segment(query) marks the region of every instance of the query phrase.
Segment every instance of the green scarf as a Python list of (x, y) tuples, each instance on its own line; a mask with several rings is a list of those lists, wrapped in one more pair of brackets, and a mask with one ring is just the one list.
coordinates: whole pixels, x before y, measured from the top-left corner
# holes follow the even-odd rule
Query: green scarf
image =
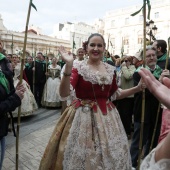
[(30, 68), (32, 66), (28, 63), (26, 63), (25, 66), (26, 67)]
[[(156, 67), (152, 74), (153, 74), (155, 78), (159, 79), (160, 76), (162, 72), (162, 70), (157, 64)], [(138, 72), (143, 66), (140, 66), (140, 68), (139, 66), (135, 72)], [(152, 72), (152, 71), (148, 66), (144, 67)]]
[(0, 73), (0, 84), (2, 84), (2, 85), (5, 89), (7, 93), (8, 94), (9, 94), (8, 81), (5, 77), (5, 76), (2, 72), (1, 70)]
[(36, 58), (36, 62), (41, 63), (41, 60), (37, 60)]
[(158, 61), (162, 61), (166, 60), (167, 54), (166, 52), (163, 56), (156, 60)]
[(5, 57), (1, 52), (0, 55), (0, 60), (4, 59)]

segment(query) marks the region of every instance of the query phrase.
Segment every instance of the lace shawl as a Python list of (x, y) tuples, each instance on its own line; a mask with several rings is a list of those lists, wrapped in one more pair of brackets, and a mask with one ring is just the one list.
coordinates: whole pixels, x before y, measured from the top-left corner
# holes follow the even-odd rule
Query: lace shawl
[[(106, 63), (103, 63), (106, 69), (106, 73), (103, 74), (98, 71), (94, 72), (95, 71), (90, 70), (89, 65), (87, 63), (88, 60), (84, 60), (79, 62), (74, 62), (73, 67), (77, 69), (79, 75), (80, 74), (86, 82), (87, 80), (93, 84), (97, 84), (102, 85), (100, 84), (109, 85), (111, 84), (113, 80), (113, 76), (115, 75), (115, 67), (112, 66)], [(68, 106), (74, 98), (75, 100), (76, 98), (75, 92), (72, 86), (71, 84), (70, 86), (70, 96), (66, 97), (61, 97), (60, 95), (60, 100), (63, 101), (67, 100)], [(111, 97), (111, 99), (112, 101), (116, 99), (117, 96), (119, 96), (121, 89), (118, 89)], [(105, 79), (105, 81), (104, 82), (100, 80), (104, 77)]]
[(141, 165), (140, 170), (169, 170), (170, 168), (170, 159), (163, 159), (157, 162), (155, 162), (155, 150), (156, 149), (152, 150), (150, 154), (145, 158)]

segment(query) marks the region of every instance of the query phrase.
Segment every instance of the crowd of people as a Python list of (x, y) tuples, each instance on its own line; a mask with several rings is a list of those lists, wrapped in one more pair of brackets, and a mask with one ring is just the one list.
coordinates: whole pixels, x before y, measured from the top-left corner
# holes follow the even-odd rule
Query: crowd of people
[[(60, 58), (53, 57), (50, 62), (40, 51), (34, 60), (31, 56), (27, 56), (25, 67), (23, 73), (23, 81), (22, 85), (18, 85), (21, 66), (18, 55), (5, 55), (0, 52), (0, 64), (1, 68), (0, 75), (0, 91), (2, 85), (4, 97), (1, 99), (0, 108), (4, 109), (0, 122), (5, 120), (7, 113), (12, 111), (14, 116), (17, 116), (17, 108), (21, 103), (22, 98), (21, 113), (24, 115), (28, 115), (35, 110), (41, 107), (62, 107), (61, 112), (61, 116), (55, 127), (40, 163), (39, 170), (50, 170), (99, 169), (132, 170), (138, 168), (145, 170), (154, 170), (159, 169), (163, 166), (165, 170), (170, 169), (170, 150), (169, 146), (170, 142), (170, 110), (169, 112), (170, 104), (169, 96), (164, 95), (170, 93), (170, 72), (170, 58), (166, 64), (166, 58), (168, 57), (166, 40), (156, 40), (153, 44), (146, 47), (146, 51), (140, 49), (133, 55), (124, 55), (120, 57), (117, 55), (111, 55), (105, 48), (106, 44), (102, 35), (96, 33), (89, 36), (88, 40), (83, 45), (83, 47), (78, 49), (76, 55), (74, 55), (63, 47), (59, 47)], [(4, 153), (4, 139), (8, 132), (2, 135), (0, 134), (1, 150), (0, 168), (1, 170)], [(13, 96), (18, 97), (18, 103), (12, 105), (7, 109), (2, 105), (6, 100), (10, 100)], [(5, 67), (1, 67), (1, 60), (5, 60)], [(144, 159), (141, 166), (139, 164), (139, 158)], [(145, 102), (144, 108), (144, 113), (142, 113), (143, 99)], [(142, 143), (141, 140), (141, 128), (143, 132)], [(144, 114), (144, 122), (142, 122), (142, 114)], [(9, 82), (8, 86), (3, 82)], [(131, 140), (130, 147), (128, 140)], [(145, 93), (145, 99), (142, 98)], [(140, 150), (140, 141), (142, 144)], [(142, 158), (139, 157), (142, 152)]]

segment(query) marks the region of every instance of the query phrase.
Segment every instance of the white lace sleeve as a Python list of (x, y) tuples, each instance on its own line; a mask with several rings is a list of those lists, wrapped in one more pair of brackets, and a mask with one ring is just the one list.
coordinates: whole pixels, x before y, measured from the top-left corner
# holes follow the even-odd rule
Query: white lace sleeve
[(121, 88), (118, 88), (117, 91), (115, 91), (113, 95), (111, 97), (111, 101), (113, 101), (117, 99), (117, 98), (120, 94), (122, 90)]
[(72, 102), (72, 101), (76, 99), (75, 90), (74, 90), (72, 85), (70, 83), (70, 95), (66, 97), (61, 97), (60, 95), (60, 101), (67, 101), (67, 106), (69, 106)]
[(156, 149), (152, 150), (148, 156), (144, 159), (141, 165), (140, 170), (170, 170), (170, 159), (163, 159), (157, 162), (155, 162), (155, 150)]

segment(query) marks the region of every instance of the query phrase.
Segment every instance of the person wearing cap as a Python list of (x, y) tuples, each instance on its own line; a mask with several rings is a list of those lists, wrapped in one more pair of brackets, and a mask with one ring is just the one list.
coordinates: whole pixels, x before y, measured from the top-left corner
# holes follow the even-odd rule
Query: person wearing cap
[(136, 68), (136, 69), (143, 64), (143, 58), (142, 60), (143, 56), (143, 50), (142, 49), (137, 52), (136, 53), (133, 57), (133, 63)]

